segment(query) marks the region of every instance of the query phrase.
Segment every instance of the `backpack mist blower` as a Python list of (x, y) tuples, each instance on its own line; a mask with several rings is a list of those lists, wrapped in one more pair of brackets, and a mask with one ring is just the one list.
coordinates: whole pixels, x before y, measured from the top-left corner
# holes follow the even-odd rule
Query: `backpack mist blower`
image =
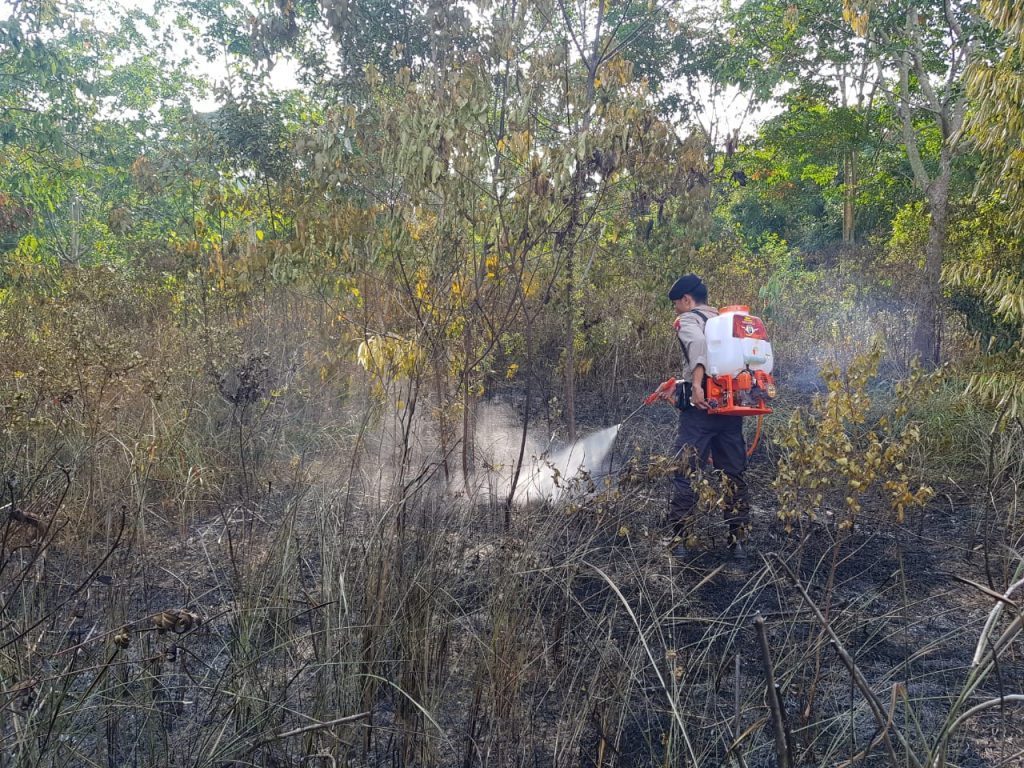
[(771, 374), (773, 369), (773, 352), (764, 324), (761, 319), (752, 315), (747, 306), (730, 306), (722, 309), (719, 315), (708, 319), (705, 328), (708, 350), (708, 372), (705, 396), (709, 405), (709, 413), (721, 415), (762, 416), (773, 411), (766, 403), (776, 395), (775, 383)]
[[(768, 402), (777, 395), (772, 375), (773, 365), (772, 347), (762, 320), (750, 314), (749, 307), (737, 305), (722, 308), (719, 315), (707, 319), (704, 327), (708, 350), (705, 392), (709, 415), (758, 416), (757, 430), (748, 455), (752, 454), (759, 440), (763, 416), (773, 412)], [(676, 392), (678, 381), (671, 377), (645, 398), (643, 405), (650, 405)]]

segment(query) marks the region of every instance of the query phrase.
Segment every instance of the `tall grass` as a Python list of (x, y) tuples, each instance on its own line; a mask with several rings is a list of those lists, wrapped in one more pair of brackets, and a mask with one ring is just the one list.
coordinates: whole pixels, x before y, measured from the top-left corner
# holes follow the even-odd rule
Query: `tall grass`
[[(987, 765), (1014, 764), (1008, 737), (1019, 735), (1020, 571), (1020, 430), (1012, 424), (994, 432), (983, 413), (957, 411), (951, 391), (939, 392), (922, 440), (929, 467), (948, 466), (954, 481), (903, 527), (868, 509), (849, 532), (821, 519), (790, 535), (777, 523), (768, 491), (755, 486), (755, 559), (744, 569), (711, 552), (691, 564), (673, 561), (663, 543), (664, 464), (646, 458), (658, 452), (657, 435), (634, 428), (635, 460), (616, 487), (570, 491), (562, 501), (516, 508), (508, 531), (502, 503), (445, 482), (443, 459), (390, 396), (375, 400), (355, 371), (323, 354), (331, 330), (314, 303), (290, 296), (285, 313), (272, 306), (216, 327), (216, 355), (193, 343), (204, 334), (154, 307), (144, 342), (122, 325), (93, 322), (89, 333), (138, 351), (141, 361), (111, 349), (77, 357), (57, 342), (21, 337), (6, 314), (4, 344), (35, 348), (46, 373), (27, 366), (28, 351), (7, 358), (3, 372), (4, 519), (0, 533), (0, 766), (152, 765), (157, 766), (290, 765), (500, 766), (772, 765), (779, 753), (808, 765), (941, 765), (974, 756)], [(762, 616), (776, 691), (769, 692), (755, 628)], [(118, 318), (116, 297), (103, 293), (78, 309)], [(723, 540), (722, 523), (707, 516), (703, 540)], [(34, 304), (17, 317), (28, 328), (49, 310)], [(768, 721), (774, 708), (782, 719), (782, 752)], [(424, 425), (434, 418), (425, 394), (418, 405)], [(953, 444), (929, 442), (953, 431)]]

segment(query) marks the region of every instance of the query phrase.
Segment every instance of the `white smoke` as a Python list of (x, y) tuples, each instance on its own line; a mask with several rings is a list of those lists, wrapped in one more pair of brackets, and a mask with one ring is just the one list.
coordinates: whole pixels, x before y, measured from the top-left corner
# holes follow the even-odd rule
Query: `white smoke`
[[(436, 425), (428, 408), (419, 408), (411, 421), (402, 409), (387, 412), (383, 423), (367, 437), (366, 448), (371, 460), (361, 463), (362, 489), (371, 497), (383, 498), (403, 491), (401, 482), (423, 475), (439, 480), (447, 493), (465, 497), (476, 503), (504, 504), (509, 497), (522, 450), (522, 465), (515, 483), (514, 504), (521, 505), (542, 501), (553, 501), (579, 491), (585, 484), (580, 480), (599, 477), (609, 471), (609, 456), (619, 429), (618, 425), (604, 429), (566, 446), (557, 446), (551, 438), (544, 439), (537, 428), (528, 429), (524, 440), (522, 419), (511, 406), (494, 403), (480, 403), (475, 420), (475, 468), (468, 488), (463, 478), (459, 446), (450, 447), (445, 458), (440, 446)], [(400, 477), (397, 472), (403, 461), (407, 462), (405, 474)], [(446, 458), (448, 472), (443, 473), (441, 467)]]
[[(619, 429), (619, 424), (580, 439), (567, 446), (553, 449), (550, 442), (545, 446), (537, 438), (535, 433), (527, 433), (522, 465), (516, 484), (514, 502), (519, 505), (546, 500), (556, 500), (578, 488), (580, 479), (601, 475), (609, 470), (609, 456)], [(511, 488), (522, 439), (522, 425), (517, 423), (512, 410), (505, 406), (489, 404), (481, 407), (477, 425), (478, 456), (488, 491), (493, 498), (507, 498)]]
[(615, 425), (581, 439), (551, 454), (533, 458), (529, 464), (524, 465), (515, 495), (515, 503), (522, 504), (542, 500), (556, 500), (571, 492), (580, 480), (587, 476), (596, 476), (608, 470), (608, 457), (620, 426)]

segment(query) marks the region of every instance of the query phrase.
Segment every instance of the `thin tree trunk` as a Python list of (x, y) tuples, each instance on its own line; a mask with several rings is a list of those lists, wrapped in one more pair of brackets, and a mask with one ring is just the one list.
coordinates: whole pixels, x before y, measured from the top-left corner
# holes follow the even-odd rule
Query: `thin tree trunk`
[(925, 262), (917, 297), (913, 350), (923, 364), (935, 366), (939, 364), (941, 351), (941, 272), (948, 225), (948, 209), (952, 159), (950, 151), (944, 147), (940, 156), (940, 168), (928, 191), (928, 198), (930, 218), (929, 233), (925, 254)]
[(81, 200), (77, 193), (73, 193), (70, 205), (71, 233), (70, 256), (70, 262), (75, 265), (79, 264), (80, 258)]
[(439, 439), (441, 454), (442, 467), (446, 484), (451, 481), (451, 470), (449, 464), (449, 452), (452, 440), (455, 436), (451, 432), (451, 428), (448, 417), (448, 407), (449, 403), (448, 390), (444, 364), (440, 358), (433, 361), (435, 388), (435, 394), (437, 406)]
[(472, 479), (475, 469), (475, 414), (476, 398), (472, 388), (472, 371), (470, 367), (473, 351), (471, 331), (471, 325), (467, 318), (463, 337), (464, 369), (462, 373), (463, 397), (462, 461), (463, 478), (467, 495), (472, 487)]
[(856, 159), (856, 149), (850, 149), (846, 154), (844, 165), (844, 196), (843, 229), (842, 239), (844, 244), (853, 245), (855, 237), (855, 201), (857, 188)]
[[(565, 408), (564, 417), (567, 424), (569, 442), (574, 442), (576, 438), (575, 403), (576, 384), (575, 379), (575, 354), (576, 316), (574, 296), (575, 285), (573, 272), (575, 250), (578, 239), (578, 229), (586, 179), (586, 158), (577, 158), (578, 165), (574, 178), (572, 207), (569, 224), (563, 236), (566, 247), (566, 291), (565, 295), (566, 325), (566, 344), (564, 362), (564, 388)], [(598, 0), (596, 22), (589, 52), (579, 49), (587, 69), (586, 99), (582, 107), (582, 124), (578, 136), (589, 133), (592, 117), (591, 108), (595, 101), (597, 72), (604, 58), (601, 47), (606, 6), (605, 0)], [(563, 2), (562, 7), (563, 17), (568, 25), (569, 19)], [(568, 96), (569, 85), (567, 73), (566, 78), (566, 95)]]
[(525, 457), (526, 444), (531, 416), (532, 396), (532, 384), (533, 370), (531, 349), (532, 341), (532, 330), (530, 316), (523, 299), (523, 305), (525, 333), (524, 344), (526, 368), (524, 373), (525, 383), (523, 422), (520, 437), (520, 442), (505, 507), (504, 529), (507, 534), (511, 530), (512, 520), (512, 509), (514, 504)]
[[(967, 104), (962, 95), (946, 101), (941, 100), (924, 65), (926, 48), (921, 36), (922, 20), (917, 9), (911, 3), (907, 10), (906, 31), (910, 45), (906, 47), (899, 61), (899, 109), (905, 146), (916, 184), (926, 194), (930, 214), (929, 235), (926, 247), (924, 269), (919, 283), (912, 351), (926, 366), (939, 364), (941, 349), (941, 271), (948, 226), (948, 212), (953, 158), (957, 148)], [(914, 121), (910, 73), (913, 68), (925, 107), (930, 111), (942, 138), (938, 170), (934, 178), (930, 177), (921, 157)], [(946, 4), (945, 17), (953, 44), (948, 49), (947, 87), (953, 86), (969, 65), (974, 47), (974, 36), (965, 34)]]
[(576, 441), (575, 398), (575, 351), (574, 347), (576, 323), (575, 318), (573, 268), (574, 270), (574, 244), (570, 243), (568, 247), (566, 267), (566, 312), (567, 316), (566, 349), (564, 361), (564, 384), (565, 414), (568, 430), (568, 439), (570, 443)]

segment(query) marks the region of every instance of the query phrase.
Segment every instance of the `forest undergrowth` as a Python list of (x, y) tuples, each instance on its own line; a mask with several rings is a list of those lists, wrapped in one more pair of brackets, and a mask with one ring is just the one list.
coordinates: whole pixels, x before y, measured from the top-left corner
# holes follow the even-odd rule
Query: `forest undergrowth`
[[(711, 474), (702, 479), (704, 554), (684, 564), (669, 555), (664, 519), (674, 415), (650, 408), (621, 427), (612, 471), (569, 482), (558, 500), (508, 506), (507, 480), (484, 480), (517, 453), (519, 431), (503, 443), (504, 457), (478, 456), (477, 485), (460, 483), (458, 463), (439, 450), (429, 400), (408, 376), (396, 375), (383, 388), (357, 366), (326, 373), (315, 351), (317, 315), (294, 293), (275, 309), (217, 324), (189, 319), (189, 309), (110, 285), (109, 275), (85, 274), (53, 302), (7, 303), (6, 338), (22, 333), (4, 372), (5, 512), (1, 538), (0, 765), (558, 765), (770, 765), (1013, 766), (1022, 759), (1020, 464), (1023, 428), (965, 402), (956, 372), (925, 373), (894, 365), (892, 354), (840, 342), (814, 370), (795, 372), (748, 470), (754, 507), (750, 562), (739, 565), (724, 556), (720, 490)], [(612, 386), (596, 375), (580, 397), (581, 434), (627, 414), (653, 383), (641, 372)], [(543, 432), (558, 440), (557, 417), (540, 414), (527, 451), (544, 450)], [(502, 405), (514, 426), (523, 399), (505, 384)], [(496, 422), (480, 418), (477, 425), (495, 439)]]
[[(453, 766), (460, 768), (784, 767), (1013, 768), (1024, 764), (1024, 518), (1020, 510), (1024, 447), (1024, 14), (1017, 0), (731, 2), (615, 0), (320, 0), (316, 2), (22, 0), (0, 4), (0, 767)], [(699, 274), (714, 306), (745, 305), (764, 321), (774, 348), (778, 394), (747, 472), (754, 517), (746, 564), (725, 557), (722, 513), (730, 496), (711, 466), (692, 474), (700, 500), (697, 557), (673, 560), (665, 521), (676, 414), (639, 402), (681, 364), (665, 290), (683, 274)], [(594, 451), (587, 475), (574, 479), (580, 449)]]

